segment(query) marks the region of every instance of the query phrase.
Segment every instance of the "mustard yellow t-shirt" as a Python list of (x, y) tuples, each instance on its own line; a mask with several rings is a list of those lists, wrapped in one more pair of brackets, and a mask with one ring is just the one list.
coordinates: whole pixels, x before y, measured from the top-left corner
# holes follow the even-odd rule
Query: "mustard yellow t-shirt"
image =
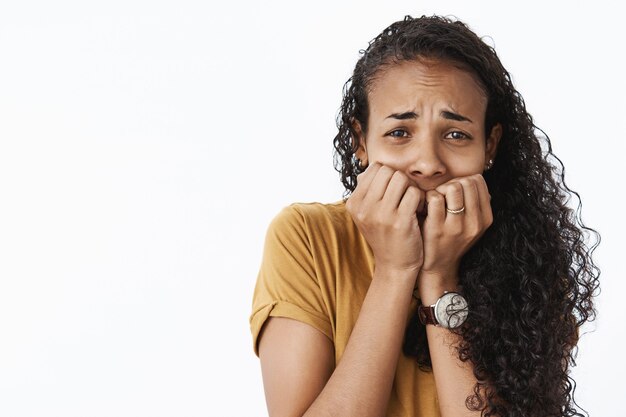
[[(253, 309), (250, 321), (255, 353), (258, 353), (257, 339), (263, 325), (270, 316), (291, 318), (308, 324), (321, 331), (335, 344), (335, 364), (340, 362), (372, 278), (374, 263), (371, 249), (353, 222), (345, 207), (345, 202), (341, 201), (333, 204), (294, 204), (283, 209), (272, 222), (267, 232), (263, 258), (253, 298)], [(387, 417), (439, 417), (433, 373), (420, 370), (414, 358), (407, 357), (401, 353), (393, 385), (387, 413)], [(417, 307), (414, 299), (409, 314)]]

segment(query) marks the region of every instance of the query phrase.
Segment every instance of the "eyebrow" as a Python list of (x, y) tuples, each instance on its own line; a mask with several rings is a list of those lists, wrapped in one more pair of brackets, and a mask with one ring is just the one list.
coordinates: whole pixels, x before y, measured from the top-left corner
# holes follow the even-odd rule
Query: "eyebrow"
[(408, 111), (410, 112), (396, 113), (390, 114), (386, 119), (392, 118), (395, 119), (399, 120), (416, 119), (418, 118), (418, 115), (414, 112), (412, 111)]
[(473, 123), (473, 121), (467, 117), (459, 114), (443, 110), (440, 114), (443, 118), (462, 122), (466, 122)]
[[(444, 119), (473, 123), (473, 121), (467, 117), (460, 114), (444, 110), (440, 112), (440, 116), (444, 118)], [(398, 120), (417, 119), (418, 115), (412, 111), (400, 113), (393, 113), (389, 115), (386, 119), (392, 118)]]

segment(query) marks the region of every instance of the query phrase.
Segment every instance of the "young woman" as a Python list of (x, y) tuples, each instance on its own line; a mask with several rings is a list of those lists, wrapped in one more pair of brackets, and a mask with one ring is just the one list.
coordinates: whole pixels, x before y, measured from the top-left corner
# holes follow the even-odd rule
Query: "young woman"
[(294, 204), (284, 209), (270, 225), (253, 303), (251, 323), (255, 349), (260, 358), (269, 413), (271, 417), (294, 416), (544, 416), (580, 415), (573, 401), (573, 383), (568, 375), (580, 325), (594, 317), (592, 297), (598, 285), (598, 273), (585, 240), (586, 229), (566, 203), (572, 191), (564, 184), (560, 161), (552, 154), (548, 138), (540, 139), (522, 100), (494, 51), (461, 22), (435, 17), (406, 18), (389, 26), (366, 48), (345, 88), (335, 145), (337, 166), (349, 198), (334, 204)]

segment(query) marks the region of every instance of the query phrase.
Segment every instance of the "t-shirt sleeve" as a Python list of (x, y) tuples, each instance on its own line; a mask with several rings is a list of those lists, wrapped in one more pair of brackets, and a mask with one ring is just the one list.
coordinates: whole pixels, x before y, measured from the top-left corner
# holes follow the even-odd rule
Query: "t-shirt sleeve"
[(264, 324), (269, 317), (284, 317), (294, 319), (309, 324), (323, 333), (332, 340), (333, 339), (331, 326), (315, 267), (314, 256), (311, 250), (310, 237), (303, 213), (293, 205), (285, 208), (276, 216), (269, 226), (266, 237), (262, 261), (253, 297), (253, 304), (250, 325), (253, 338), (254, 351), (258, 356), (258, 338)]

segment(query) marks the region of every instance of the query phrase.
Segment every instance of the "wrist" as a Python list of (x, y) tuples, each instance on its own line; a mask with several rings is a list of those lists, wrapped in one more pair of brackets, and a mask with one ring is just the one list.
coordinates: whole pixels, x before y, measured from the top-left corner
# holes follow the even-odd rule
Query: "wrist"
[(383, 263), (380, 263), (375, 261), (374, 266), (374, 272), (383, 273), (390, 276), (394, 276), (406, 278), (413, 278), (411, 279), (416, 280), (421, 271), (421, 266), (400, 266)]
[(419, 269), (407, 268), (401, 268), (390, 266), (375, 264), (374, 270), (373, 279), (399, 283), (403, 285), (405, 283), (414, 289), (416, 281), (420, 271)]
[(449, 329), (454, 329), (460, 327), (465, 321), (468, 315), (468, 304), (466, 299), (460, 294), (456, 292), (444, 292), (434, 304), (427, 305), (421, 304), (418, 307), (418, 315), (421, 323), (425, 325), (434, 325)]
[(418, 291), (419, 297), (423, 305), (432, 305), (446, 292), (460, 292), (460, 287), (458, 283), (458, 276), (456, 272), (442, 273), (422, 272), (418, 275)]

